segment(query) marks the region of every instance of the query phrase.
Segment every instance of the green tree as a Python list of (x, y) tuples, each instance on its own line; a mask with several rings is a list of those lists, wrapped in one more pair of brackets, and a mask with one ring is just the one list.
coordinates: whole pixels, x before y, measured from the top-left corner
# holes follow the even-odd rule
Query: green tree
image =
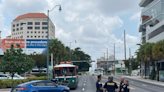
[(38, 69), (39, 67), (39, 69), (40, 75), (42, 71), (41, 68), (46, 67), (48, 66), (46, 66), (47, 64), (47, 56), (44, 54), (37, 54), (35, 51), (34, 53), (29, 55), (29, 57), (33, 59), (36, 63), (35, 62), (35, 67), (36, 65)]
[(79, 70), (80, 71), (88, 71), (90, 66), (89, 62), (87, 63), (88, 62), (83, 62), (83, 60), (87, 60), (90, 61), (91, 59), (91, 57), (87, 54), (85, 54), (82, 50), (81, 52), (81, 48), (79, 47), (77, 47), (77, 49), (76, 47), (74, 51), (73, 49), (71, 55), (72, 53), (71, 58), (72, 61), (77, 61), (81, 60), (82, 62), (73, 63), (80, 68), (78, 68)]
[(55, 61), (55, 63), (59, 64), (57, 63), (60, 63), (57, 61), (61, 61), (63, 59), (62, 56), (64, 56), (65, 52), (65, 47), (60, 40), (56, 39), (54, 39), (50, 42), (49, 47), (49, 52), (52, 53), (53, 53)]
[(11, 43), (11, 47), (9, 50), (8, 48), (5, 54), (4, 52), (4, 57), (2, 59), (0, 63), (0, 66), (2, 70), (2, 72), (9, 72), (11, 75), (13, 79), (14, 74), (17, 73), (24, 73), (31, 70), (34, 66), (35, 65), (35, 61), (27, 56), (27, 55), (22, 53), (23, 50), (20, 48), (20, 45), (17, 45), (17, 49), (14, 49), (13, 43), (12, 45)]
[[(140, 62), (136, 62), (136, 59), (132, 57), (131, 59), (131, 63), (132, 67), (131, 65), (132, 70), (134, 70), (138, 69), (139, 63)], [(130, 60), (126, 60), (126, 62), (124, 59), (125, 65), (126, 66), (124, 67), (129, 68), (129, 64)]]
[[(145, 62), (151, 62), (151, 64), (153, 67), (153, 69), (150, 75), (149, 75), (151, 79), (154, 79), (156, 74), (155, 73), (155, 67), (154, 60), (152, 52), (154, 44), (155, 43), (147, 43), (145, 49), (144, 50), (145, 56), (145, 60), (144, 58)], [(145, 74), (146, 76), (146, 71)]]
[(157, 66), (157, 79), (159, 82), (159, 67), (158, 60), (162, 60), (164, 57), (164, 40), (160, 40), (162, 41), (158, 41), (153, 47), (153, 51), (152, 49), (153, 58), (156, 60)]

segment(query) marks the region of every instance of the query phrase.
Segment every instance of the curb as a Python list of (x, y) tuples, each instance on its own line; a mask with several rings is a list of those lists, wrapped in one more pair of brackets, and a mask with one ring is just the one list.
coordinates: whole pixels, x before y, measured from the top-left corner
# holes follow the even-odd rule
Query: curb
[(130, 78), (132, 77), (122, 76), (128, 79), (139, 81), (143, 83), (151, 84), (152, 85), (164, 87), (164, 83), (160, 85), (161, 84), (150, 82), (141, 80), (132, 78)]

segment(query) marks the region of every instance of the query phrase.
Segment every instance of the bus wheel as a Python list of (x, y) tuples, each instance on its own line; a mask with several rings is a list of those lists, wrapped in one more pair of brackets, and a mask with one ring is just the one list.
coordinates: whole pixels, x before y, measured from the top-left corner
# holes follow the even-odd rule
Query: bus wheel
[(68, 92), (64, 90), (64, 91), (61, 92)]

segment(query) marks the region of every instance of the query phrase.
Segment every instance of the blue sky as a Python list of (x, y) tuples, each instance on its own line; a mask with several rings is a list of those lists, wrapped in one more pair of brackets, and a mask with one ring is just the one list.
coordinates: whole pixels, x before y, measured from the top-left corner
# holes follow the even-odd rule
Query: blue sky
[(124, 30), (126, 30), (127, 50), (127, 59), (129, 55), (128, 47), (129, 48), (133, 49), (131, 50), (133, 56), (135, 51), (138, 47), (135, 45), (140, 42), (140, 33), (138, 32), (138, 28), (140, 21), (140, 15), (141, 9), (139, 6), (139, 2), (142, 0), (34, 0), (0, 0), (0, 29), (2, 32), (1, 36), (4, 38), (9, 35), (10, 35), (11, 31), (11, 23), (18, 15), (34, 12), (44, 13), (47, 14), (47, 10), (52, 8), (56, 5), (61, 4), (62, 8), (62, 12), (58, 12), (57, 8), (54, 9), (54, 11), (50, 12), (50, 17), (56, 27), (56, 38), (60, 39), (64, 44), (69, 46), (69, 42), (77, 39), (77, 43), (72, 43), (72, 48), (79, 47), (84, 51), (90, 55), (93, 60), (95, 60), (100, 57), (103, 56), (103, 53), (106, 52), (106, 47), (109, 47), (109, 55), (113, 55), (113, 44), (111, 43), (116, 43), (116, 59), (124, 59), (123, 36)]

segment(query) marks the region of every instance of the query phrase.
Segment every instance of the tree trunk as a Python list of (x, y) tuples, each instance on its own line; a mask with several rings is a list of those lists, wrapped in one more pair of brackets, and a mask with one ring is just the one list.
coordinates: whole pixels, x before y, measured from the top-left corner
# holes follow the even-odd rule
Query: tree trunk
[(146, 78), (146, 69), (147, 71), (146, 65), (146, 61), (145, 64), (145, 80)]
[(39, 67), (39, 72), (41, 75), (41, 71)]
[(156, 78), (157, 76), (157, 81), (159, 81), (159, 72), (158, 61), (157, 62), (156, 66), (157, 68), (157, 75)]
[(11, 74), (11, 75), (13, 81), (14, 74), (12, 71)]

